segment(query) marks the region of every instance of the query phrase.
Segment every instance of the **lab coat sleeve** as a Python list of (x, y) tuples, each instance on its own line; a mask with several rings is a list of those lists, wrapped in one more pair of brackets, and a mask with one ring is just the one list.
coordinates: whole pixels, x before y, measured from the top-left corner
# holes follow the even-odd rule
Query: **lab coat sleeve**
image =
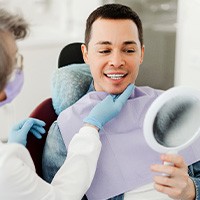
[(34, 166), (28, 151), (22, 145), (14, 144), (6, 144), (4, 145), (0, 144), (0, 199), (13, 200), (61, 200), (80, 200), (89, 187), (92, 181), (96, 168), (97, 162), (101, 148), (101, 144), (97, 130), (91, 127), (86, 127), (86, 126), (80, 129), (79, 133), (75, 135), (70, 143), (68, 151), (68, 156), (63, 165), (57, 173), (50, 185), (37, 176)]

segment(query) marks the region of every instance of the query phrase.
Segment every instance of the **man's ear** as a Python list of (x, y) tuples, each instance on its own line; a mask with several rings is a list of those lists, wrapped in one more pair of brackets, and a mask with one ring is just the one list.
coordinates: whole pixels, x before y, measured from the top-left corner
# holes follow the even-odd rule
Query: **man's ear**
[(81, 47), (81, 49), (83, 57), (85, 63), (88, 64), (88, 53), (87, 48), (85, 44), (82, 44)]
[(143, 44), (141, 51), (141, 55), (140, 64), (142, 64), (144, 58), (145, 46)]

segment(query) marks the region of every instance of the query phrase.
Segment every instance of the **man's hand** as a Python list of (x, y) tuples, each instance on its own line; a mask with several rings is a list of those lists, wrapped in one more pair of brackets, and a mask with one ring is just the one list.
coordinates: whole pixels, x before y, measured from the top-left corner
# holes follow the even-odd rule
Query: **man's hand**
[(27, 140), (27, 135), (29, 131), (37, 138), (40, 139), (42, 138), (42, 134), (46, 133), (45, 132), (44, 125), (45, 127), (45, 122), (42, 121), (37, 119), (32, 118), (28, 118), (20, 122), (14, 126), (13, 127), (8, 137), (8, 143), (19, 143), (25, 146), (26, 146)]
[(130, 84), (122, 94), (118, 95), (108, 95), (104, 100), (99, 103), (92, 109), (90, 113), (84, 120), (85, 123), (90, 124), (97, 127), (97, 128), (101, 129), (104, 125), (105, 124), (116, 116), (121, 110), (123, 106), (126, 102), (132, 93), (133, 90), (135, 86), (132, 84)]
[(156, 190), (163, 193), (167, 194), (170, 198), (174, 199), (189, 200), (194, 200), (195, 198), (195, 187), (193, 182), (190, 178), (188, 174), (188, 168), (185, 162), (181, 156), (173, 154), (164, 154), (166, 155), (161, 155), (161, 159), (163, 162), (167, 162), (174, 163), (174, 166), (162, 165), (156, 164), (151, 166), (151, 171), (156, 172), (167, 174), (170, 176), (162, 176), (162, 175), (154, 177), (154, 185)]

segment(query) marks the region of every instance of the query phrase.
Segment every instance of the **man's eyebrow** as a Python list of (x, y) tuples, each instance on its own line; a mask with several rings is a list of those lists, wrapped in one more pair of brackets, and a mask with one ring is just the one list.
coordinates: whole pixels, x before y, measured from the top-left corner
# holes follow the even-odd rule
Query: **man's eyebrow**
[[(113, 44), (109, 41), (100, 41), (95, 44), (96, 45), (111, 45)], [(132, 44), (137, 45), (137, 42), (131, 40), (129, 41), (125, 41), (124, 40), (123, 45), (127, 45)]]
[(125, 45), (133, 44), (137, 45), (137, 42), (133, 41), (126, 41), (122, 43)]
[(96, 45), (111, 45), (112, 43), (108, 41), (100, 41), (95, 44)]

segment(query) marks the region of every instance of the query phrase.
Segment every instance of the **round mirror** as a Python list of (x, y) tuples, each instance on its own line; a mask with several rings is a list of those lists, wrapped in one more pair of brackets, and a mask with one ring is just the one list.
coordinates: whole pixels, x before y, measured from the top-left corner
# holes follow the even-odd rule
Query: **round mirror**
[(175, 87), (170, 89), (166, 91), (157, 98), (152, 104), (148, 110), (145, 117), (144, 122), (144, 136), (146, 141), (150, 147), (157, 151), (161, 153), (173, 152), (176, 153), (180, 150), (185, 148), (189, 145), (199, 136), (200, 124), (200, 91), (187, 87)]

